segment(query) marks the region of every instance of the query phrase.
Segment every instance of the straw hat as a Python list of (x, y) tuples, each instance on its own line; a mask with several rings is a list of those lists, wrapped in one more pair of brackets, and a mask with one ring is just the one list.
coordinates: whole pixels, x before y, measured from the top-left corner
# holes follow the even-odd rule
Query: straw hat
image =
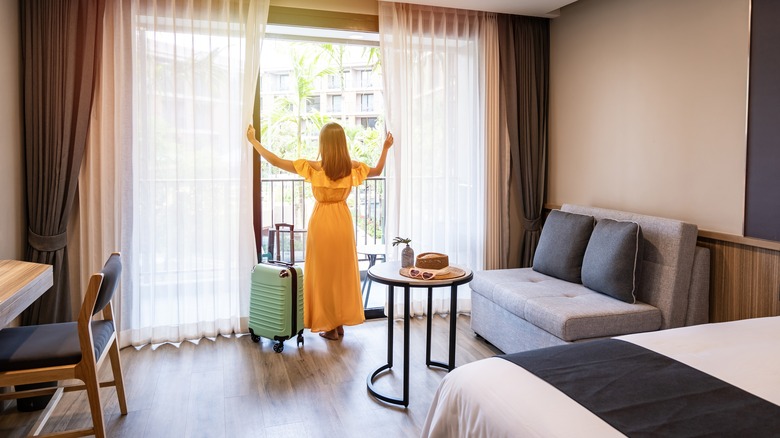
[(433, 252), (426, 252), (417, 255), (415, 263), (415, 267), (420, 269), (437, 270), (441, 270), (447, 268), (449, 265), (448, 256), (445, 254)]

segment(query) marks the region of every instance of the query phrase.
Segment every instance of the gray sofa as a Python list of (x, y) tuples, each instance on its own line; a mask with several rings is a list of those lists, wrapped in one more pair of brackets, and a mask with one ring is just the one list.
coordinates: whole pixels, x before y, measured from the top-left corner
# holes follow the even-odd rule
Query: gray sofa
[(709, 302), (709, 250), (696, 246), (697, 226), (680, 221), (619, 211), (565, 204), (561, 207), (562, 212), (592, 216), (597, 222), (604, 218), (639, 223), (644, 248), (641, 253), (641, 281), (637, 286), (635, 303), (631, 304), (589, 289), (582, 284), (562, 280), (536, 271), (530, 268), (477, 271), (470, 285), (472, 296), (471, 326), (476, 333), (506, 353), (510, 353), (563, 344), (614, 336), (704, 323), (708, 322)]

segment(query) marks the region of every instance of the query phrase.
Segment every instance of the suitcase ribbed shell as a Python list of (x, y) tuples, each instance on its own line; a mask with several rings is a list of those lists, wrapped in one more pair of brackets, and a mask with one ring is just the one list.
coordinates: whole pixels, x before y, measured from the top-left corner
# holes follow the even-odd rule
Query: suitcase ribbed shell
[[(271, 339), (287, 339), (295, 336), (303, 327), (303, 271), (297, 266), (290, 268), (282, 266), (262, 263), (254, 267), (251, 276), (251, 284), (249, 318), (248, 324), (254, 335)], [(296, 320), (293, 322), (292, 285), (290, 269), (294, 269), (297, 273), (297, 307)]]

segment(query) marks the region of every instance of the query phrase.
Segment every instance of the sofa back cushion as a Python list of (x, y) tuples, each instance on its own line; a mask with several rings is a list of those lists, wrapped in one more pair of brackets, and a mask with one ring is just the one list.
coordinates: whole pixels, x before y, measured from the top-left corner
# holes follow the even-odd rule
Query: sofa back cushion
[(581, 283), (581, 272), (584, 254), (596, 221), (592, 216), (568, 213), (557, 210), (552, 210), (546, 219), (543, 227), (533, 261), (533, 270), (563, 280), (575, 283)]
[(661, 311), (663, 318), (662, 329), (684, 326), (686, 318), (697, 233), (696, 225), (675, 220), (600, 208), (566, 204), (561, 207), (561, 211), (593, 216), (597, 221), (606, 218), (621, 221), (633, 221), (641, 226), (644, 240), (643, 261), (640, 286), (636, 297), (638, 301), (653, 305)]
[(597, 223), (592, 233), (585, 252), (582, 269), (582, 284), (593, 291), (602, 293), (630, 304), (635, 303), (637, 291), (641, 281), (641, 276), (643, 248), (643, 240), (641, 227), (636, 222), (601, 219)]

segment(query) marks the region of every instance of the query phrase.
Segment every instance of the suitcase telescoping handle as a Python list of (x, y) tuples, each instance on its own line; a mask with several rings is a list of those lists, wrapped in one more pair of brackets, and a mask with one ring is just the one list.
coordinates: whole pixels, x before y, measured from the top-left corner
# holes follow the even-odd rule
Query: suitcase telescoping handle
[(290, 264), (295, 263), (294, 236), (294, 225), (286, 223), (276, 223), (275, 225), (276, 233), (275, 231), (276, 259), (281, 261), (281, 257), (280, 232), (281, 228), (288, 228), (290, 236)]

